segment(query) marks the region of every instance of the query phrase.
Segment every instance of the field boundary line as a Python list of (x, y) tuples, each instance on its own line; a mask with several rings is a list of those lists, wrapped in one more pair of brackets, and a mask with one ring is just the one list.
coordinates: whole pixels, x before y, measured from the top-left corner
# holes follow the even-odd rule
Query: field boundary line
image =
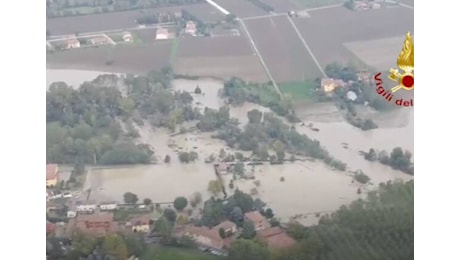
[(251, 20), (265, 18), (280, 16), (287, 16), (287, 14), (283, 13), (278, 13), (276, 14), (271, 14), (256, 16), (249, 17), (243, 18), (239, 18), (242, 20)]
[(270, 71), (256, 45), (243, 20), (239, 19), (239, 20), (242, 25), (243, 29), (244, 29), (249, 40), (252, 46), (258, 57), (260, 62), (266, 73), (268, 77), (275, 89), (278, 93), (281, 99), (283, 98), (282, 92), (280, 90)]
[(309, 8), (301, 10), (302, 11), (310, 12), (313, 11), (328, 9), (336, 8), (341, 7), (344, 5), (342, 4), (333, 4), (335, 5), (321, 6), (323, 7)]
[(301, 34), (300, 33), (297, 27), (289, 16), (288, 19), (302, 43), (309, 53), (315, 63), (319, 69), (323, 76), (323, 77), (327, 77), (326, 73), (325, 73), (320, 64), (314, 55), (312, 51)]
[(399, 5), (404, 7), (407, 8), (414, 10), (414, 7), (409, 5), (407, 5), (403, 3), (399, 3)]
[(225, 9), (221, 6), (215, 2), (211, 0), (206, 0), (207, 3), (213, 6), (225, 15), (229, 15), (231, 13)]

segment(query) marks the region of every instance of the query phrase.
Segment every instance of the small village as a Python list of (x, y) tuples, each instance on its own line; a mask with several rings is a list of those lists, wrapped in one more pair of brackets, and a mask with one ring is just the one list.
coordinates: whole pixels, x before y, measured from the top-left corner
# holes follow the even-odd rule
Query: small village
[[(192, 240), (201, 251), (216, 255), (226, 256), (232, 242), (241, 236), (244, 226), (242, 227), (227, 219), (210, 228), (203, 225), (197, 225), (197, 221), (201, 216), (194, 216), (191, 209), (183, 208), (176, 209), (175, 202), (164, 202), (156, 203), (149, 199), (144, 199), (142, 203), (137, 203), (137, 198), (127, 203), (112, 201), (97, 201), (84, 199), (88, 192), (70, 191), (58, 191), (61, 180), (59, 166), (55, 164), (47, 164), (46, 169), (47, 204), (46, 209), (47, 214), (46, 231), (47, 237), (71, 240), (77, 234), (96, 237), (103, 237), (109, 234), (142, 234), (144, 244), (154, 244), (159, 242), (164, 234), (157, 231), (154, 226), (165, 216), (171, 214), (177, 215), (170, 235), (178, 239), (187, 238)], [(269, 248), (280, 249), (290, 247), (295, 244), (295, 240), (288, 236), (282, 225), (275, 225), (258, 210), (254, 210), (243, 213), (243, 223), (249, 223), (254, 227), (255, 237), (267, 243)], [(230, 173), (233, 166), (231, 163), (215, 163), (214, 167), (217, 177)], [(251, 173), (244, 177), (251, 179)], [(195, 203), (190, 198), (190, 204)], [(136, 195), (130, 193), (131, 197)]]

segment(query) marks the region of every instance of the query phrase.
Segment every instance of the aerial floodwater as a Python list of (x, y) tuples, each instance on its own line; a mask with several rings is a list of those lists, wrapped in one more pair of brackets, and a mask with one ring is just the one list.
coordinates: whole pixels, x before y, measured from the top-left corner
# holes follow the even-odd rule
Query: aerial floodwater
[[(398, 146), (413, 152), (413, 138), (407, 138), (413, 135), (414, 128), (413, 119), (413, 109), (402, 109), (389, 113), (378, 115), (375, 118), (381, 128), (367, 131), (363, 131), (350, 125), (334, 115), (333, 109), (324, 103), (296, 109), (300, 119), (306, 124), (312, 124), (321, 131), (313, 131), (308, 127), (300, 125), (296, 127), (297, 131), (319, 141), (329, 152), (334, 157), (347, 163), (349, 172), (336, 171), (318, 161), (301, 161), (279, 165), (263, 165), (254, 167), (256, 186), (254, 180), (235, 180), (234, 185), (247, 193), (257, 187), (257, 197), (268, 203), (281, 219), (285, 221), (294, 218), (304, 224), (315, 224), (318, 219), (317, 214), (307, 214), (314, 212), (330, 212), (359, 198), (364, 198), (366, 192), (377, 187), (379, 183), (397, 179), (409, 180), (414, 177), (378, 163), (366, 161), (359, 151), (367, 151), (371, 148), (389, 151)], [(92, 198), (99, 200), (123, 200), (124, 192), (133, 191), (141, 198), (153, 198), (157, 201), (172, 202), (176, 196), (190, 197), (194, 192), (200, 192), (205, 200), (211, 196), (207, 191), (208, 181), (215, 179), (214, 169), (203, 161), (211, 154), (218, 154), (220, 149), (226, 146), (224, 142), (213, 138), (208, 134), (194, 132), (171, 137), (166, 129), (154, 129), (146, 124), (138, 128), (142, 142), (153, 146), (158, 163), (153, 165), (114, 167), (90, 170), (85, 186), (92, 189)], [(197, 80), (173, 80), (173, 89), (192, 93), (195, 106), (201, 109), (205, 107), (217, 108), (226, 103), (218, 96), (224, 82), (209, 79)], [(73, 86), (77, 86), (85, 81), (89, 81), (104, 72), (89, 71), (47, 70), (47, 85), (55, 81), (63, 81)], [(171, 144), (186, 150), (195, 150), (199, 155), (199, 161), (191, 164), (183, 165), (178, 161), (176, 148), (171, 148)], [(242, 106), (231, 108), (231, 116), (245, 123), (247, 112), (255, 108), (266, 113), (269, 109), (253, 104), (246, 103)], [(360, 169), (371, 178), (371, 185), (362, 185), (353, 181), (352, 172)], [(173, 160), (167, 166), (162, 159), (169, 154)], [(203, 94), (193, 94), (194, 89), (199, 85)], [(231, 176), (225, 176), (225, 183), (230, 182)], [(316, 116), (327, 110), (333, 111), (320, 116)], [(362, 194), (357, 193), (358, 188), (362, 189)]]

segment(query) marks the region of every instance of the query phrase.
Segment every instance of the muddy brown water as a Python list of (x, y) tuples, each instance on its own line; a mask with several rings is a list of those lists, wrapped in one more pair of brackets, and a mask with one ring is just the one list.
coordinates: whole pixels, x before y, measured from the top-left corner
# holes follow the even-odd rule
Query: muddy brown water
[[(316, 132), (306, 127), (296, 126), (298, 131), (318, 140), (333, 156), (347, 163), (350, 171), (361, 170), (369, 176), (373, 185), (362, 186), (353, 181), (350, 173), (336, 171), (317, 161), (296, 162), (273, 166), (264, 165), (255, 167), (255, 179), (261, 181), (258, 187), (253, 180), (237, 180), (234, 185), (247, 193), (256, 188), (258, 197), (266, 202), (284, 222), (294, 217), (303, 224), (315, 224), (318, 219), (313, 212), (326, 212), (335, 210), (341, 206), (365, 195), (366, 191), (376, 188), (378, 183), (398, 179), (408, 180), (412, 177), (377, 163), (367, 162), (358, 152), (372, 148), (390, 150), (398, 145), (413, 152), (413, 109), (401, 109), (390, 114), (376, 115), (375, 119), (382, 128), (364, 132), (344, 122), (330, 104), (315, 104), (297, 109), (300, 118), (306, 123), (312, 123), (320, 130)], [(91, 170), (86, 185), (92, 188), (92, 198), (100, 200), (114, 199), (122, 201), (124, 193), (128, 191), (136, 193), (140, 199), (149, 198), (156, 202), (168, 202), (179, 196), (189, 197), (195, 192), (201, 192), (204, 199), (210, 198), (207, 187), (209, 181), (215, 179), (212, 166), (203, 162), (211, 154), (217, 154), (224, 145), (223, 141), (212, 139), (210, 134), (191, 133), (170, 137), (168, 130), (162, 129), (140, 128), (142, 142), (154, 144), (158, 165), (119, 167)], [(198, 84), (204, 94), (195, 96), (195, 106), (216, 108), (224, 103), (218, 97), (219, 90), (223, 87), (222, 82), (208, 79), (196, 80), (176, 80), (173, 84), (173, 88), (192, 92)], [(177, 151), (193, 151), (199, 153), (199, 161), (188, 165), (180, 164), (177, 158)], [(245, 124), (246, 112), (254, 108), (266, 109), (254, 104), (247, 104), (231, 110), (231, 114)], [(70, 73), (69, 81), (77, 82), (77, 77), (81, 81), (90, 80), (93, 74), (78, 74)], [(51, 82), (63, 75), (49, 70), (47, 81)], [(162, 160), (167, 153), (173, 158), (168, 166)], [(232, 176), (224, 176), (226, 186), (229, 182)], [(356, 192), (359, 187), (364, 192), (360, 195)], [(344, 142), (349, 146), (344, 149)], [(227, 192), (232, 192), (227, 187)]]

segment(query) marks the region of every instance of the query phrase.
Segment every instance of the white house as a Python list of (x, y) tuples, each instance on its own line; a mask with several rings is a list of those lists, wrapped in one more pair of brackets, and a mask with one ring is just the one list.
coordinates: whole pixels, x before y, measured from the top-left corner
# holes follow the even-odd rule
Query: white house
[(72, 218), (76, 217), (77, 213), (75, 210), (68, 210), (67, 212), (67, 216), (68, 218)]
[(164, 39), (168, 39), (168, 30), (164, 28), (158, 28), (156, 34), (156, 39), (159, 40)]
[(100, 210), (105, 211), (109, 211), (114, 210), (116, 209), (118, 205), (117, 202), (102, 202), (99, 206)]
[(79, 212), (90, 212), (95, 211), (97, 207), (97, 203), (93, 201), (78, 201), (75, 203), (76, 207), (76, 211)]

